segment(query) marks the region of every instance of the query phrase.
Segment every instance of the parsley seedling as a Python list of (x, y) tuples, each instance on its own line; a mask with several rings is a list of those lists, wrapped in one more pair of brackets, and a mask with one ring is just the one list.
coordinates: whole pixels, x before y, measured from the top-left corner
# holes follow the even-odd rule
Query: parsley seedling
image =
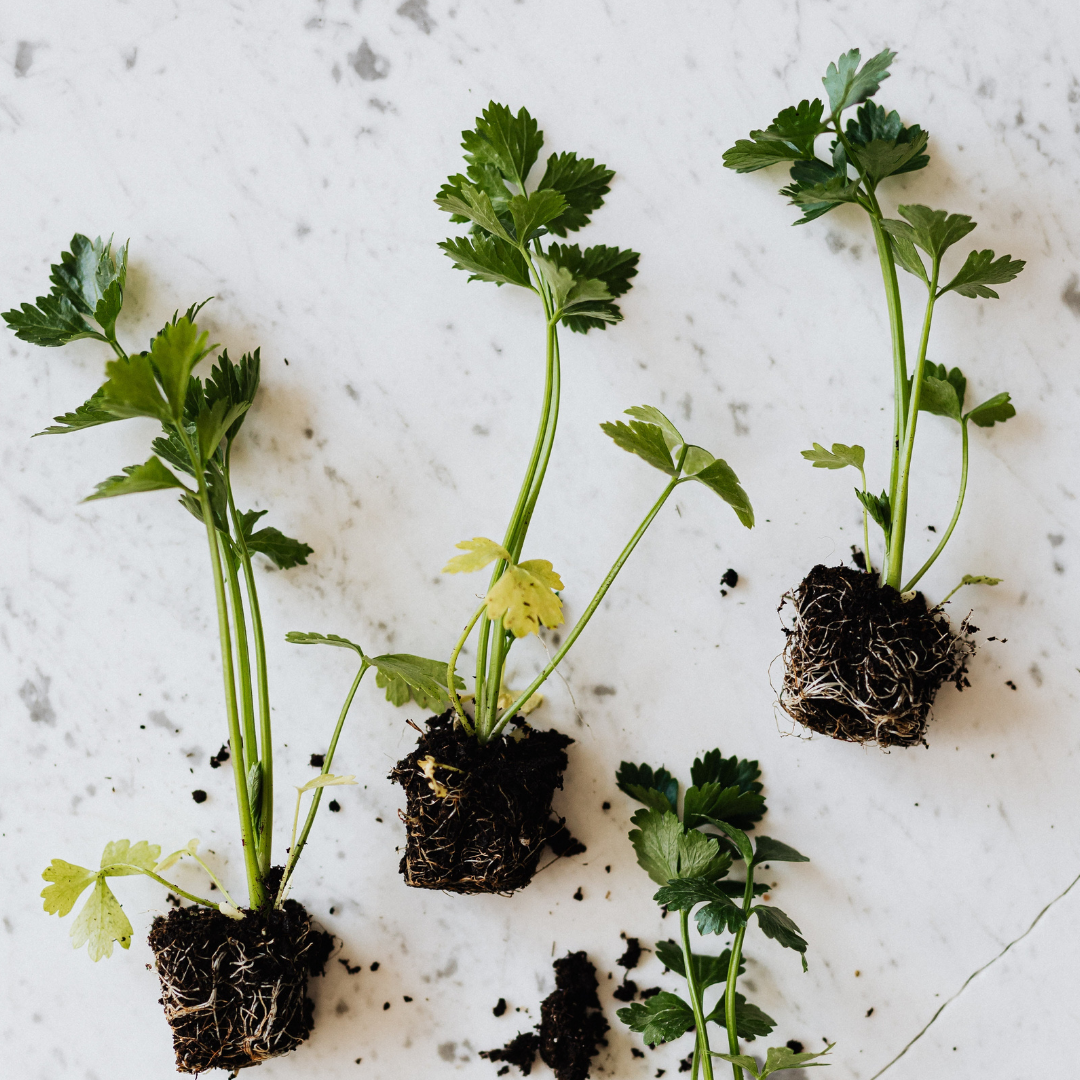
[[(776, 1022), (737, 991), (737, 979), (744, 971), (744, 937), (754, 921), (765, 936), (800, 954), (805, 972), (807, 943), (793, 920), (778, 907), (758, 901), (770, 888), (754, 880), (756, 870), (765, 863), (810, 861), (790, 846), (762, 835), (753, 844), (747, 835), (767, 812), (757, 761), (723, 757), (717, 748), (694, 761), (691, 771), (692, 786), (685, 791), (679, 810), (679, 782), (666, 769), (623, 762), (615, 777), (620, 790), (646, 806), (633, 815), (630, 836), (639, 864), (660, 887), (653, 898), (662, 908), (679, 914), (680, 940), (656, 942), (655, 953), (667, 968), (686, 980), (688, 1000), (666, 990), (619, 1010), (617, 1016), (650, 1045), (672, 1041), (693, 1029), (695, 1040), (690, 1080), (713, 1080), (713, 1057), (722, 1058), (732, 1064), (734, 1080), (743, 1080), (744, 1069), (757, 1080), (779, 1071), (813, 1066), (832, 1046), (819, 1053), (795, 1053), (786, 1046), (769, 1048), (764, 1066), (739, 1051), (739, 1038), (748, 1041), (771, 1034)], [(698, 935), (732, 934), (732, 943), (717, 956), (692, 952), (689, 916), (693, 911)], [(710, 1048), (709, 1023), (726, 1029), (729, 1053), (718, 1053)], [(706, 1009), (705, 992), (715, 985), (724, 989), (711, 1010)], [(735, 859), (743, 862), (743, 881), (727, 878)]]
[[(114, 253), (111, 243), (76, 235), (51, 272), (51, 293), (2, 316), (20, 340), (55, 348), (83, 338), (108, 343), (116, 356), (106, 364), (106, 381), (82, 406), (57, 418), (41, 434), (66, 434), (136, 416), (158, 420), (163, 431), (152, 443), (153, 455), (98, 484), (89, 500), (160, 490), (180, 491), (179, 503), (203, 525), (208, 542), (221, 651), (229, 751), (234, 778), (250, 910), (281, 905), (297, 857), (305, 842), (323, 785), (353, 783), (353, 777), (331, 776), (329, 769), (345, 713), (340, 717), (321, 775), (298, 789), (298, 801), (305, 791), (315, 791), (311, 814), (299, 842), (294, 824), (291, 858), (279, 886), (271, 886), (274, 785), (273, 744), (266, 651), (253, 560), (260, 553), (281, 570), (305, 564), (311, 547), (259, 522), (267, 511), (238, 511), (230, 470), (233, 447), (261, 382), (259, 349), (234, 362), (222, 351), (205, 380), (191, 372), (219, 348), (195, 325), (200, 303), (173, 317), (153, 339), (149, 350), (129, 354), (117, 339), (116, 325), (126, 294), (127, 246)], [(114, 941), (128, 949), (132, 929), (106, 879), (134, 874), (150, 876), (176, 894), (238, 920), (245, 917), (241, 909), (199, 856), (197, 840), (159, 861), (159, 846), (122, 840), (107, 844), (96, 871), (55, 859), (42, 876), (50, 883), (43, 891), (45, 911), (65, 916), (88, 886), (93, 891), (70, 931), (76, 947), (86, 944), (92, 960), (111, 955)], [(185, 855), (202, 865), (225, 899), (219, 903), (185, 891), (160, 875)]]

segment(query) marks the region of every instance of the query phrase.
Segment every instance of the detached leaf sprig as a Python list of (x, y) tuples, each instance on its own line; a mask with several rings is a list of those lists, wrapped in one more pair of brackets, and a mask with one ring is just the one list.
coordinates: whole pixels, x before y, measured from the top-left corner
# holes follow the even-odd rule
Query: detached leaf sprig
[[(831, 453), (819, 444), (802, 455), (816, 467), (837, 469), (855, 465), (863, 480), (856, 493), (863, 507), (867, 565), (870, 570), (867, 518), (879, 525), (885, 542), (880, 581), (904, 593), (912, 590), (939, 557), (952, 536), (964, 502), (968, 475), (968, 423), (987, 428), (1016, 415), (1008, 392), (999, 393), (965, 412), (966, 379), (958, 368), (935, 364), (926, 353), (936, 303), (949, 292), (968, 298), (999, 298), (995, 287), (1015, 279), (1025, 262), (987, 250), (972, 250), (950, 278), (942, 266), (947, 252), (977, 227), (969, 216), (912, 204), (898, 206), (898, 218), (885, 217), (877, 194), (880, 183), (888, 178), (923, 169), (929, 164), (928, 135), (919, 125), (904, 126), (898, 114), (870, 101), (886, 78), (896, 54), (886, 49), (862, 64), (860, 50), (852, 49), (829, 66), (823, 80), (828, 100), (828, 110), (819, 98), (782, 110), (766, 129), (753, 131), (723, 154), (725, 166), (743, 174), (781, 163), (790, 164), (791, 183), (780, 191), (802, 212), (796, 224), (805, 224), (846, 203), (860, 206), (870, 218), (883, 277), (890, 322), (894, 381), (894, 406), (888, 487), (877, 496), (867, 488), (863, 448), (833, 444)], [(904, 557), (915, 440), (920, 411), (956, 421), (962, 434), (959, 490), (952, 518), (935, 550), (916, 572), (904, 580)], [(919, 279), (928, 293), (913, 368), (909, 365), (897, 266)], [(817, 156), (816, 147), (821, 136), (832, 136), (827, 159)], [(997, 579), (968, 574), (962, 583), (997, 583)], [(842, 115), (856, 106), (856, 113), (843, 124)]]
[[(735, 1080), (743, 1080), (744, 1072), (759, 1080), (779, 1071), (826, 1064), (815, 1060), (830, 1051), (831, 1045), (819, 1053), (796, 1053), (785, 1046), (769, 1048), (763, 1065), (740, 1051), (739, 1039), (749, 1042), (771, 1034), (777, 1023), (737, 990), (738, 978), (745, 971), (743, 947), (747, 931), (755, 923), (764, 936), (799, 954), (805, 972), (807, 944), (796, 924), (784, 911), (764, 901), (770, 887), (755, 880), (755, 874), (765, 863), (810, 861), (793, 848), (773, 838), (760, 835), (754, 843), (748, 836), (767, 811), (757, 761), (724, 757), (717, 748), (694, 761), (680, 811), (679, 782), (666, 769), (623, 762), (615, 777), (620, 790), (646, 807), (633, 815), (630, 836), (639, 864), (660, 887), (653, 897), (662, 908), (679, 913), (680, 941), (658, 941), (654, 951), (666, 967), (686, 981), (686, 998), (664, 990), (618, 1011), (618, 1017), (650, 1045), (672, 1041), (693, 1030), (695, 1040), (690, 1080), (714, 1080), (713, 1057), (730, 1062)], [(693, 952), (689, 926), (692, 912), (699, 936), (731, 934), (732, 943), (717, 956)], [(712, 1050), (709, 1037), (710, 1023), (726, 1029), (728, 1054)], [(705, 993), (714, 986), (723, 990), (711, 1009), (706, 1006)], [(728, 878), (735, 860), (742, 861), (743, 880)]]

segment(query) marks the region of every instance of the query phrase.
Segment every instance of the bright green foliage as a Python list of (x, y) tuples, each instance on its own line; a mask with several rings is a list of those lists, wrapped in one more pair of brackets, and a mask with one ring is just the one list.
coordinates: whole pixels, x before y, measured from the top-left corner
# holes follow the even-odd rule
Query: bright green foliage
[(37, 433), (38, 435), (68, 433), (116, 421), (122, 419), (104, 408), (104, 388), (99, 388), (88, 400), (73, 411), (54, 417), (54, 424)]
[(765, 1063), (760, 1070), (755, 1059), (746, 1055), (733, 1055), (716, 1053), (714, 1056), (735, 1064), (746, 1070), (756, 1080), (763, 1080), (773, 1073), (780, 1071), (825, 1066), (830, 1063), (813, 1060), (830, 1052), (834, 1044), (829, 1043), (825, 1050), (816, 1053), (808, 1052), (795, 1052), (786, 1046), (769, 1048)]
[(280, 569), (287, 569), (300, 565), (306, 565), (308, 556), (314, 553), (309, 545), (286, 536), (274, 527), (265, 527), (255, 531), (254, 526), (268, 511), (251, 511), (238, 515), (247, 551), (264, 554)]
[[(696, 759), (691, 770), (692, 786), (685, 791), (681, 815), (678, 809), (678, 782), (666, 769), (623, 762), (615, 777), (620, 790), (647, 806), (632, 816), (631, 840), (640, 865), (660, 887), (653, 896), (657, 904), (680, 917), (681, 942), (663, 941), (655, 945), (656, 956), (674, 973), (687, 981), (688, 1001), (666, 991), (617, 1011), (619, 1018), (651, 1045), (672, 1040), (693, 1029), (696, 1043), (694, 1057), (704, 1071), (705, 1080), (713, 1079), (712, 1057), (722, 1057), (738, 1065), (757, 1068), (754, 1058), (739, 1056), (739, 1038), (749, 1041), (771, 1034), (777, 1023), (737, 990), (738, 977), (745, 971), (742, 942), (755, 921), (763, 936), (799, 953), (805, 970), (806, 942), (791, 917), (771, 904), (754, 903), (769, 887), (754, 880), (755, 869), (766, 863), (807, 862), (807, 858), (785, 843), (763, 835), (754, 843), (747, 834), (766, 813), (758, 762), (723, 756), (717, 748)], [(700, 936), (732, 934), (732, 944), (715, 957), (690, 951), (690, 920), (692, 914)], [(710, 1050), (709, 1023), (726, 1029), (730, 1054), (722, 1055)], [(705, 992), (716, 985), (724, 988), (710, 1011), (705, 1005)], [(790, 1059), (769, 1049), (773, 1070), (794, 1066), (779, 1064)], [(735, 858), (742, 861), (744, 879), (728, 879)]]
[(179, 488), (187, 490), (185, 485), (161, 463), (157, 457), (152, 456), (144, 464), (124, 467), (123, 475), (112, 476), (97, 485), (94, 493), (83, 501), (88, 501), (120, 495), (172, 488)]
[(597, 165), (592, 158), (580, 158), (571, 151), (552, 155), (548, 159), (545, 171), (538, 185), (538, 190), (552, 189), (564, 196), (565, 208), (562, 214), (546, 223), (548, 232), (562, 237), (585, 226), (591, 214), (602, 206), (604, 197), (610, 191), (609, 184), (615, 172), (602, 165)]
[(462, 146), (470, 164), (495, 166), (505, 180), (512, 182), (522, 189), (543, 145), (543, 133), (539, 131), (537, 123), (523, 107), (515, 116), (508, 107), (491, 102), (476, 121), (476, 130), (462, 132)]
[(173, 423), (173, 415), (169, 404), (163, 396), (148, 353), (140, 353), (132, 356), (119, 358), (106, 364), (106, 373), (108, 380), (101, 389), (104, 407), (117, 417), (130, 418), (143, 416), (158, 419), (165, 425)]
[(474, 237), (464, 237), (451, 239), (438, 244), (453, 261), (455, 268), (465, 270), (471, 275), (469, 279), (493, 282), (498, 285), (512, 284), (531, 289), (528, 266), (525, 259), (514, 245), (497, 237), (479, 234)]
[[(724, 166), (744, 174), (779, 163), (790, 163), (790, 182), (780, 193), (802, 212), (795, 224), (806, 224), (845, 203), (859, 205), (871, 219), (887, 295), (892, 341), (895, 404), (889, 442), (890, 473), (888, 487), (876, 496), (867, 488), (863, 447), (834, 444), (831, 452), (819, 443), (801, 454), (817, 468), (838, 469), (851, 465), (861, 470), (863, 486), (855, 491), (864, 509), (864, 544), (869, 547), (868, 519), (881, 527), (885, 548), (880, 581), (904, 592), (912, 588), (935, 561), (950, 538), (963, 504), (968, 474), (968, 420), (984, 427), (1016, 415), (1008, 394), (1001, 394), (966, 414), (962, 411), (966, 381), (927, 360), (927, 343), (935, 302), (951, 291), (970, 298), (998, 298), (995, 286), (1011, 281), (1024, 269), (1024, 262), (986, 250), (970, 252), (957, 273), (942, 285), (942, 257), (977, 227), (971, 217), (912, 203), (898, 206), (896, 218), (884, 216), (878, 197), (879, 185), (888, 178), (919, 170), (929, 165), (928, 134), (918, 125), (904, 126), (898, 113), (869, 100), (888, 76), (895, 53), (886, 49), (863, 63), (860, 51), (854, 48), (829, 65), (823, 80), (829, 103), (828, 112), (818, 98), (781, 111), (767, 129), (753, 131), (724, 154)], [(903, 586), (903, 566), (914, 443), (920, 411), (955, 419), (963, 428), (960, 489), (952, 521), (928, 562)], [(895, 270), (897, 266), (918, 278), (927, 289), (927, 305), (914, 370), (909, 368), (901, 297)], [(818, 156), (818, 138), (830, 136), (827, 153)], [(841, 114), (857, 105), (854, 117)]]

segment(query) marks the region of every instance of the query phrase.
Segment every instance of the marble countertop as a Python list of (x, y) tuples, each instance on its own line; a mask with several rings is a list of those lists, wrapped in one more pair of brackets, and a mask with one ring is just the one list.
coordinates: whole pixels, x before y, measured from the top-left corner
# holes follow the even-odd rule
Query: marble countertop
[[(594, 1076), (675, 1076), (690, 1039), (634, 1057), (610, 995), (622, 931), (648, 943), (669, 935), (625, 836), (632, 807), (612, 781), (621, 758), (662, 763), (685, 776), (694, 755), (712, 747), (761, 760), (769, 801), (768, 830), (813, 857), (776, 872), (776, 898), (810, 939), (809, 974), (773, 942), (753, 941), (746, 983), (779, 1025), (772, 1041), (837, 1042), (829, 1077), (869, 1080), (970, 976), (1018, 935), (1080, 872), (1077, 365), (1080, 319), (1080, 74), (1074, 55), (1080, 16), (1067, 0), (969, 6), (924, 0), (704, 2), (303, 0), (299, 3), (61, 1), (7, 6), (0, 31), (0, 304), (32, 299), (74, 231), (132, 239), (125, 341), (142, 343), (175, 309), (214, 294), (202, 321), (234, 352), (262, 346), (265, 378), (236, 474), (246, 498), (316, 550), (309, 567), (261, 575), (283, 788), (308, 778), (308, 755), (323, 748), (352, 673), (342, 654), (285, 645), (290, 628), (340, 633), (381, 649), (444, 656), (474, 601), (473, 583), (438, 575), (457, 539), (502, 533), (533, 434), (542, 374), (542, 326), (524, 296), (466, 282), (437, 248), (449, 225), (430, 199), (459, 161), (458, 134), (491, 98), (530, 108), (554, 148), (594, 155), (619, 173), (586, 238), (643, 253), (621, 327), (565, 339), (561, 432), (527, 551), (556, 563), (572, 621), (658, 491), (657, 475), (606, 441), (596, 426), (632, 404), (655, 403), (737, 469), (760, 518), (751, 534), (708, 491), (683, 488), (649, 533), (533, 717), (575, 737), (561, 810), (589, 852), (554, 865), (511, 901), (408, 891), (397, 875), (400, 794), (384, 776), (413, 743), (405, 716), (364, 686), (337, 763), (362, 781), (318, 822), (295, 892), (344, 944), (327, 977), (316, 983), (317, 1030), (299, 1053), (260, 1068), (271, 1078), (494, 1077), (496, 1068), (476, 1055), (536, 1021), (555, 955), (586, 948), (600, 970), (611, 1034)], [(0, 573), (0, 839), (4, 1062), (23, 1080), (143, 1080), (174, 1075), (144, 932), (164, 900), (152, 881), (119, 882), (137, 934), (131, 950), (94, 965), (40, 909), (40, 872), (53, 856), (81, 862), (121, 835), (176, 846), (199, 835), (227, 873), (240, 874), (229, 772), (207, 766), (225, 735), (203, 537), (166, 494), (82, 505), (93, 484), (144, 455), (148, 429), (135, 422), (64, 439), (28, 438), (99, 385), (105, 347), (34, 348), (3, 334), (0, 424), (5, 555)], [(962, 596), (983, 632), (968, 691), (943, 690), (927, 748), (889, 754), (797, 735), (774, 708), (779, 598), (815, 562), (842, 559), (862, 530), (846, 477), (810, 470), (797, 453), (815, 441), (861, 442), (880, 483), (891, 389), (886, 312), (867, 222), (840, 211), (799, 229), (777, 192), (781, 171), (742, 177), (722, 169), (722, 150), (789, 104), (818, 91), (825, 64), (853, 45), (900, 54), (879, 99), (931, 132), (932, 166), (891, 186), (886, 196), (972, 213), (978, 245), (1029, 260), (1001, 300), (941, 305), (931, 358), (964, 367), (976, 396), (1009, 389), (1020, 413), (1007, 427), (973, 433), (969, 502), (951, 547), (924, 584), (939, 599), (965, 571), (999, 575), (1005, 583)], [(993, 1080), (1041, 1074), (1071, 1050), (1080, 1017), (1080, 888), (963, 993), (887, 1076)], [(959, 452), (954, 434), (931, 416), (922, 429), (911, 560), (952, 509)], [(534, 639), (515, 650), (511, 675), (521, 685), (544, 657)], [(635, 978), (676, 989), (651, 957)], [(723, 597), (719, 578), (732, 566), (740, 583)]]

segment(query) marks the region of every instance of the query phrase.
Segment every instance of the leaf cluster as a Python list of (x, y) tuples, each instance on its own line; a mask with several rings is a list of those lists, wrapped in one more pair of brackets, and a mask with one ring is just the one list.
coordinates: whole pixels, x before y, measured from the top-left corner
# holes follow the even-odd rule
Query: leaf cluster
[(552, 243), (544, 253), (539, 241), (548, 234), (563, 239), (587, 225), (593, 213), (603, 205), (614, 171), (569, 151), (550, 155), (542, 175), (531, 190), (527, 184), (545, 141), (536, 121), (523, 107), (516, 115), (506, 106), (492, 102), (477, 119), (475, 129), (461, 133), (467, 170), (449, 177), (434, 200), (456, 223), (470, 222), (469, 236), (451, 238), (439, 245), (452, 260), (455, 267), (470, 273), (468, 278), (540, 291), (549, 299), (552, 317), (572, 330), (583, 333), (622, 319), (616, 300), (630, 289), (630, 280), (637, 272), (638, 253), (601, 245), (582, 250), (576, 245)]
[(751, 529), (754, 524), (754, 513), (748, 497), (737, 476), (727, 463), (700, 447), (687, 442), (672, 422), (658, 409), (652, 406), (635, 406), (624, 411), (632, 420), (601, 423), (601, 428), (619, 447), (638, 456), (667, 475), (678, 479), (679, 484), (692, 479), (711, 489), (732, 508), (744, 526)]

